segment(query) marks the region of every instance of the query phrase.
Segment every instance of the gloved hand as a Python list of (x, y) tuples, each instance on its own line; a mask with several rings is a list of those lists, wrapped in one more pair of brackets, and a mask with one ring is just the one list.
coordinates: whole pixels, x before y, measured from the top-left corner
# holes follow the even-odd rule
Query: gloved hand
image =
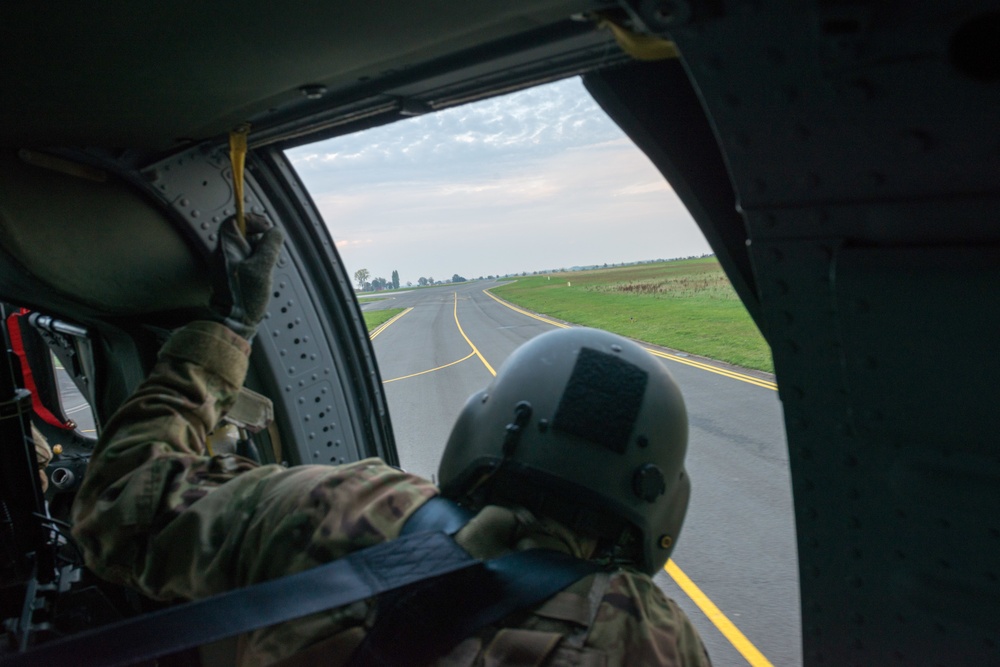
[(220, 225), (219, 243), (215, 253), (211, 305), (212, 310), (222, 323), (247, 340), (252, 341), (259, 323), (263, 317), (270, 299), (272, 272), (283, 242), (283, 234), (278, 228), (270, 226), (266, 218), (248, 213), (245, 217), (247, 233), (246, 239), (238, 230), (235, 217), (226, 220)]

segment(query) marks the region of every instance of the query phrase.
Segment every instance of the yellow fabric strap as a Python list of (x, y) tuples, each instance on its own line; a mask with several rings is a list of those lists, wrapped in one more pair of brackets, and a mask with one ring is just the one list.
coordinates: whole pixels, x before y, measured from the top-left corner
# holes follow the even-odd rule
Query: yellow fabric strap
[(677, 58), (680, 54), (672, 41), (649, 35), (645, 35), (633, 32), (616, 24), (608, 19), (604, 19), (599, 23), (599, 27), (608, 27), (612, 32), (620, 48), (630, 56), (638, 60), (649, 61)]
[(229, 133), (230, 158), (232, 167), (233, 188), (236, 207), (236, 213), (237, 227), (242, 235), (246, 237), (246, 225), (244, 215), (244, 200), (243, 191), (245, 159), (247, 151), (247, 135), (250, 128), (249, 124), (244, 124)]

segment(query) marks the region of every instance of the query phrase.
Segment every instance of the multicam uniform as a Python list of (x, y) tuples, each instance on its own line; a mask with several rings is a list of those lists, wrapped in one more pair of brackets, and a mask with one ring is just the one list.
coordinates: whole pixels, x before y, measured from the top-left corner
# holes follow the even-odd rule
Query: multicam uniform
[[(235, 455), (208, 456), (203, 452), (206, 436), (234, 401), (247, 369), (248, 343), (223, 325), (197, 321), (178, 331), (164, 346), (153, 372), (108, 424), (94, 454), (74, 508), (75, 533), (86, 554), (88, 566), (106, 579), (134, 587), (154, 599), (169, 600), (200, 598), (306, 569), (397, 536), (408, 517), (438, 490), (431, 483), (371, 459), (337, 467), (260, 465)], [(458, 665), (545, 664), (657, 666), (710, 664), (699, 638), (684, 613), (642, 573), (624, 570), (586, 577), (528, 614), (515, 614), (510, 628), (491, 628), (463, 642), (437, 664)], [(313, 615), (254, 632), (241, 642), (240, 664), (344, 664), (377, 613), (373, 600)], [(581, 556), (584, 542), (553, 523), (535, 520), (525, 509), (486, 508), (459, 535), (459, 542), (477, 556), (543, 544)]]

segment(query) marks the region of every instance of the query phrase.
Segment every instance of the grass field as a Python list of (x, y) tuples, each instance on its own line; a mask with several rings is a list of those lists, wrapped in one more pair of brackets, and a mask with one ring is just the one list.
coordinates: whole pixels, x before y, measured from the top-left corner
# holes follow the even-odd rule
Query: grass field
[(770, 350), (715, 259), (696, 259), (542, 275), (518, 278), (515, 283), (492, 289), (494, 294), (522, 307), (566, 321), (607, 330), (640, 340), (754, 369), (774, 372)]
[(403, 308), (393, 308), (390, 309), (363, 311), (363, 314), (368, 332), (375, 328), (398, 314), (404, 310)]

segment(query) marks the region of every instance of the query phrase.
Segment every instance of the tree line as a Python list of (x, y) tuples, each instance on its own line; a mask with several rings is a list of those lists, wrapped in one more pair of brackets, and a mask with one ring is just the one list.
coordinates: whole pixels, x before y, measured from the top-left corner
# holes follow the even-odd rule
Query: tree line
[[(379, 277), (372, 278), (371, 273), (367, 268), (358, 269), (354, 274), (354, 279), (357, 284), (358, 291), (379, 291), (389, 289), (400, 289), (400, 278), (397, 270), (393, 270), (390, 279)], [(418, 278), (417, 285), (424, 286), (439, 284), (446, 282), (454, 283), (465, 282), (468, 279), (455, 273), (449, 281), (437, 281), (431, 276)], [(411, 288), (413, 285), (412, 281), (407, 281), (406, 286)]]
[(393, 270), (390, 279), (382, 277), (371, 277), (371, 273), (367, 268), (363, 268), (356, 271), (354, 275), (354, 279), (357, 284), (359, 291), (379, 291), (387, 289), (398, 289), (400, 285), (399, 275), (397, 270)]
[[(629, 262), (596, 264), (566, 268), (530, 271), (530, 275), (535, 275), (553, 273), (564, 273), (570, 271), (592, 270), (593, 269), (687, 260), (713, 257), (715, 253), (703, 253), (705, 254), (665, 259), (644, 260)], [(359, 291), (378, 291), (388, 289), (399, 289), (400, 285), (398, 271), (393, 270), (391, 279), (379, 278), (370, 279), (372, 275), (368, 269), (360, 269), (353, 274)], [(449, 280), (437, 281), (431, 276), (421, 276), (417, 281), (417, 286), (426, 286), (438, 284), (466, 282), (468, 279), (456, 273)], [(498, 274), (485, 276), (488, 280), (501, 279), (529, 275), (526, 270), (519, 273)], [(413, 283), (407, 280), (406, 287), (412, 287)], [(479, 276), (477, 280), (483, 280), (484, 276)]]

